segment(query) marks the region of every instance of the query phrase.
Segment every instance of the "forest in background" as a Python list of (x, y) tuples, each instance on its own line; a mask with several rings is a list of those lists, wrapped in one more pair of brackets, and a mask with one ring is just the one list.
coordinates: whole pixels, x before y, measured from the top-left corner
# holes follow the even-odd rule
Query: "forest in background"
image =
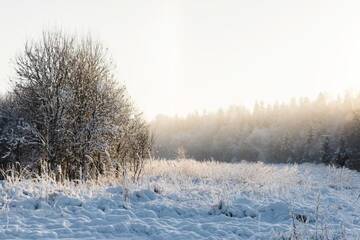
[(252, 110), (242, 106), (234, 106), (227, 109), (212, 113), (205, 113), (200, 114), (196, 112), (185, 117), (170, 117), (161, 115), (151, 122), (151, 126), (154, 137), (153, 155), (158, 158), (166, 158), (187, 157), (199, 160), (207, 160), (211, 159), (229, 162), (237, 162), (242, 160), (253, 161), (261, 161), (271, 163), (297, 163), (310, 162), (341, 165), (359, 169), (360, 161), (360, 94), (348, 92), (334, 99), (325, 94), (320, 94), (314, 101), (307, 98), (293, 99), (287, 103), (276, 103), (268, 106), (261, 102), (256, 103)]

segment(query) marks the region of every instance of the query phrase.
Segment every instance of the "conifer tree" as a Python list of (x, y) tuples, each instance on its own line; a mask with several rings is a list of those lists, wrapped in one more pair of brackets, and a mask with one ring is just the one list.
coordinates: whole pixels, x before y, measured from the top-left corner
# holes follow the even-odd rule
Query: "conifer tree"
[(330, 145), (330, 138), (329, 136), (325, 136), (324, 142), (323, 142), (321, 150), (321, 162), (327, 164), (331, 163), (332, 159), (332, 151)]
[(339, 166), (341, 167), (345, 166), (347, 160), (349, 160), (350, 155), (347, 149), (346, 144), (344, 137), (341, 137), (339, 142), (339, 146), (335, 154), (335, 156), (334, 163)]

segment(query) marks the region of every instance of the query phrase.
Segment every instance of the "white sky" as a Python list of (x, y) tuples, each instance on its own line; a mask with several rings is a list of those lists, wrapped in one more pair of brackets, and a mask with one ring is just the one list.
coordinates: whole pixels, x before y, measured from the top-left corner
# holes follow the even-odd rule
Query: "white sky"
[(84, 34), (89, 33), (108, 47), (117, 66), (117, 77), (127, 85), (130, 94), (140, 110), (150, 119), (159, 114), (184, 114), (198, 110), (213, 110), (235, 104), (251, 105), (257, 100), (268, 102), (285, 100), (298, 96), (314, 97), (321, 91), (337, 94), (347, 89), (360, 89), (360, 1), (340, 0), (336, 1), (326, 0), (220, 0), (216, 1), (186, 0), (101, 1), (39, 0), (28, 1), (2, 0), (0, 4), (0, 92), (4, 92), (9, 87), (8, 80), (13, 75), (11, 59), (22, 50), (25, 40), (39, 37), (44, 29), (60, 28), (66, 31)]

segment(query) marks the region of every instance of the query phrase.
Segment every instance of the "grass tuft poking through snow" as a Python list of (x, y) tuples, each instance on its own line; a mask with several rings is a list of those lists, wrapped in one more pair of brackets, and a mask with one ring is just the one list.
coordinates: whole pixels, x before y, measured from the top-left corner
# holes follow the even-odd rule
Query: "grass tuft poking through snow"
[(360, 239), (360, 174), (350, 170), (311, 164), (293, 165), (269, 165), (261, 163), (237, 163), (201, 162), (186, 159), (182, 160), (151, 160), (145, 165), (144, 173), (139, 182), (134, 183), (125, 179), (120, 180), (114, 177), (101, 178), (84, 182), (56, 182), (50, 175), (31, 179), (25, 174), (10, 177), (0, 185), (0, 239), (161, 239), (349, 239)]

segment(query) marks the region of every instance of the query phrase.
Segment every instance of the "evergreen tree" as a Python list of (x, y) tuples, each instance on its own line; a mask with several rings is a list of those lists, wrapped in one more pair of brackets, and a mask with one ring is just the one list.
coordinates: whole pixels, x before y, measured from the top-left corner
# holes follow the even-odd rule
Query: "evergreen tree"
[(288, 135), (286, 135), (282, 140), (280, 148), (281, 159), (283, 163), (284, 162), (291, 163), (292, 161), (292, 147), (290, 141), (290, 139)]
[(339, 166), (341, 167), (345, 166), (347, 160), (349, 160), (349, 155), (350, 155), (346, 147), (346, 143), (344, 137), (341, 137), (340, 141), (339, 142), (339, 146), (336, 152), (334, 163)]
[(332, 160), (332, 151), (330, 145), (330, 137), (328, 136), (326, 136), (322, 145), (321, 152), (321, 162), (326, 163), (324, 164), (329, 164)]
[(358, 158), (360, 155), (360, 111), (357, 111), (353, 113), (353, 118), (349, 125), (347, 127), (347, 142), (349, 145), (352, 151), (352, 154), (353, 156)]
[(314, 136), (313, 129), (311, 126), (306, 137), (306, 141), (304, 150), (303, 151), (303, 156), (301, 161), (304, 162), (311, 162), (313, 157), (313, 150), (312, 152), (314, 141)]

